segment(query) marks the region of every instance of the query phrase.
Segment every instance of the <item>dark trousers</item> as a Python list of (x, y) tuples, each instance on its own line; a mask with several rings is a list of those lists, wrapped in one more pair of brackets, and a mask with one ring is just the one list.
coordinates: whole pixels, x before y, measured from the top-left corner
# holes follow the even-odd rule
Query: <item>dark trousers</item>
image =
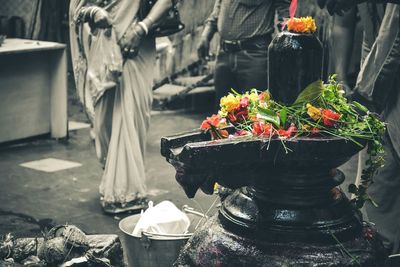
[(392, 254), (400, 254), (400, 160), (397, 154), (394, 150), (393, 145), (388, 135), (384, 141), (385, 157), (385, 163), (383, 168), (379, 169), (377, 175), (374, 176), (374, 183), (369, 187), (368, 192), (374, 201), (378, 203), (378, 208), (369, 203), (366, 203), (366, 212), (369, 220), (375, 224), (378, 231), (383, 238), (384, 244)]
[(214, 81), (215, 83), (217, 105), (217, 109), (219, 109), (219, 102), (220, 98), (228, 94), (233, 89), (240, 93), (254, 88), (262, 91), (268, 89), (267, 67), (268, 49), (268, 44), (263, 44), (260, 49), (244, 50), (233, 52), (226, 52), (221, 49), (217, 57)]

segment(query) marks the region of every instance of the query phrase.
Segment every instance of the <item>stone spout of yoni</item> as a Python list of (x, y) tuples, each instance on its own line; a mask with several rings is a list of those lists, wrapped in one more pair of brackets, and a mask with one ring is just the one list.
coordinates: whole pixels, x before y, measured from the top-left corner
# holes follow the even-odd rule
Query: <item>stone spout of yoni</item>
[(200, 130), (190, 132), (162, 138), (161, 145), (161, 153), (176, 170), (176, 180), (183, 188), (189, 198), (193, 198), (199, 188), (207, 194), (212, 194), (214, 185), (216, 182), (230, 189), (237, 189), (244, 186), (255, 186), (266, 183), (272, 177), (271, 173), (275, 174), (281, 172), (283, 176), (288, 172), (294, 170), (298, 173), (308, 173), (312, 170), (317, 173), (326, 173), (344, 163), (352, 156), (358, 152), (362, 147), (344, 139), (333, 137), (321, 137), (317, 138), (305, 137), (300, 137), (284, 140), (278, 138), (268, 139), (245, 137), (239, 137), (216, 140), (211, 140), (210, 134)]

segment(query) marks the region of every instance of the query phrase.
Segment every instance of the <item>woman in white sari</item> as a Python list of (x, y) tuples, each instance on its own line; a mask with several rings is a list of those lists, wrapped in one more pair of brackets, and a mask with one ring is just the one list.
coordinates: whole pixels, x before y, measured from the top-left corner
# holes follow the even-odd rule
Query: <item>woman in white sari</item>
[(104, 165), (104, 172), (100, 186), (101, 203), (105, 212), (114, 213), (140, 209), (146, 205), (146, 186), (144, 162), (144, 157), (147, 131), (149, 126), (152, 97), (152, 87), (155, 59), (155, 39), (149, 32), (172, 6), (172, 0), (158, 0), (143, 20), (139, 20), (139, 15), (141, 0), (111, 0), (107, 1), (85, 0), (71, 0), (70, 8), (71, 40), (71, 50), (76, 84), (79, 96), (92, 120), (95, 137), (96, 152), (99, 159)]

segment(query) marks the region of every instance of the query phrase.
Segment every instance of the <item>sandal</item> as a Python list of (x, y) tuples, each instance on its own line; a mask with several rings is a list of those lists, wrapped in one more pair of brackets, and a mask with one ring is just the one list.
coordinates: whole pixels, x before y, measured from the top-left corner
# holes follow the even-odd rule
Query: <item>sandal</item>
[(148, 202), (150, 201), (146, 198), (139, 198), (126, 203), (117, 203), (101, 202), (102, 206), (104, 212), (108, 214), (116, 214), (128, 212), (134, 213), (138, 213), (142, 210), (148, 207)]

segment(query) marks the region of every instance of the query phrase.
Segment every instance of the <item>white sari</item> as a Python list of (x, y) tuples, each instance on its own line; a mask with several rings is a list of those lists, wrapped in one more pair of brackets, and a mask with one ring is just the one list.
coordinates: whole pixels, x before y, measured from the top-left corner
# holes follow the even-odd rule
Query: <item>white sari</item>
[[(139, 53), (135, 58), (126, 60), (123, 66), (121, 75), (117, 86), (104, 91), (97, 100), (93, 100), (93, 88), (87, 88), (92, 85), (86, 82), (87, 78), (87, 56), (90, 52), (90, 34), (84, 25), (75, 25), (77, 13), (82, 6), (96, 4), (96, 1), (80, 0), (72, 0), (70, 6), (71, 36), (71, 50), (78, 93), (81, 99), (85, 103), (89, 114), (92, 114), (95, 134), (96, 152), (99, 160), (106, 165), (100, 186), (100, 192), (103, 206), (113, 205), (122, 206), (137, 201), (138, 203), (146, 197), (146, 185), (144, 159), (147, 132), (149, 125), (152, 100), (152, 86), (155, 61), (155, 39), (151, 38), (144, 39), (140, 47)], [(139, 6), (139, 0), (111, 0), (103, 8), (107, 10), (112, 21), (113, 28), (118, 40), (123, 35), (129, 25), (136, 20), (136, 16)]]

